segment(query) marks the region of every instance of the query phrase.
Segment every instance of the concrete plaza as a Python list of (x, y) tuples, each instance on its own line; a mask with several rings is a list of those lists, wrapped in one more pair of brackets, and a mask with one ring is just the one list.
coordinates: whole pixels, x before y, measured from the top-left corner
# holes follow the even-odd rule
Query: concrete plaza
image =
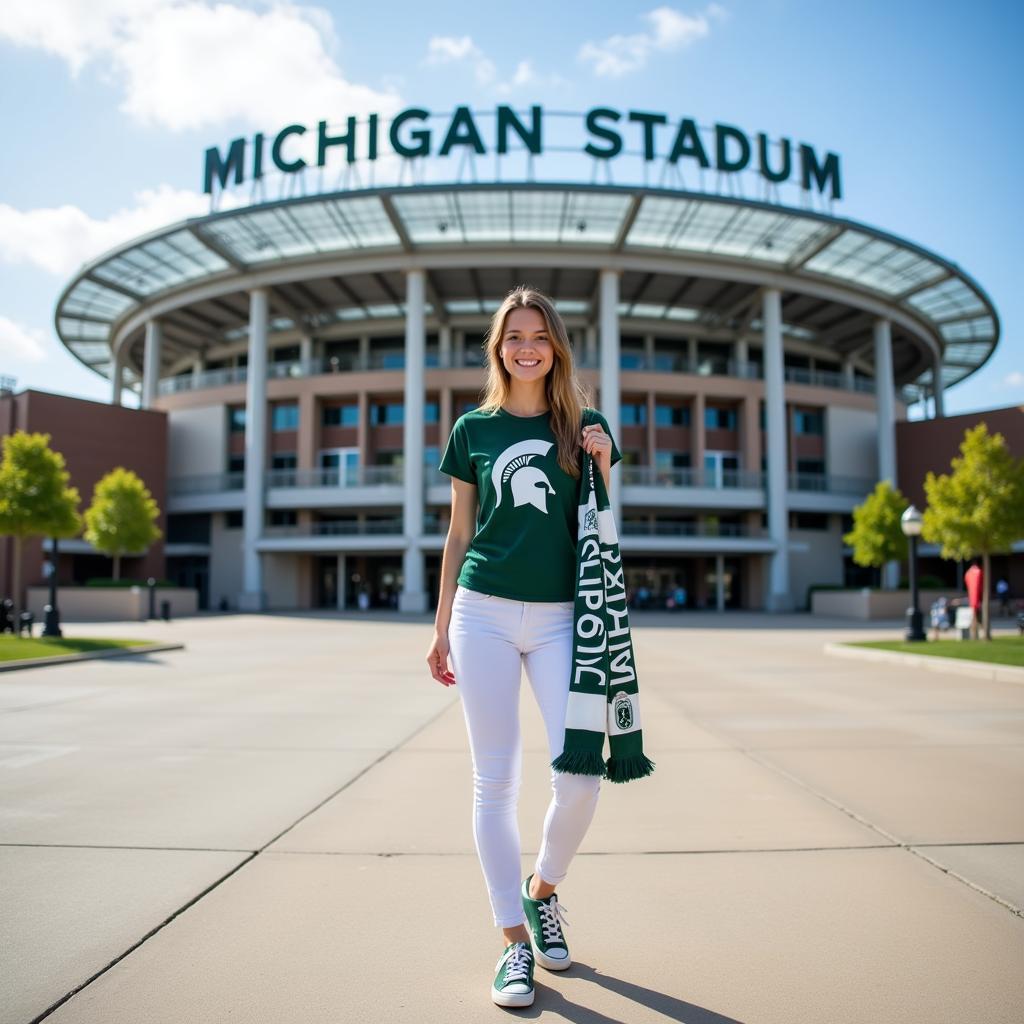
[[(106, 1024), (407, 1022), (456, 1024), (513, 1015), (583, 1024), (860, 1022), (1020, 1024), (1024, 1012), (1024, 685), (828, 656), (825, 643), (899, 631), (796, 616), (636, 614), (634, 624), (646, 741), (658, 771), (645, 782), (604, 788), (596, 818), (561, 892), (575, 964), (563, 976), (537, 970), (537, 1002), (525, 1011), (504, 1011), (490, 1004), (488, 990), (499, 949), (472, 840), (470, 764), (457, 692), (435, 684), (424, 665), (432, 619), (298, 613), (200, 617), (172, 622), (72, 626), (68, 633), (182, 640), (185, 650), (0, 673), (0, 1024)], [(540, 720), (524, 677), (523, 864), (528, 872), (549, 794)]]

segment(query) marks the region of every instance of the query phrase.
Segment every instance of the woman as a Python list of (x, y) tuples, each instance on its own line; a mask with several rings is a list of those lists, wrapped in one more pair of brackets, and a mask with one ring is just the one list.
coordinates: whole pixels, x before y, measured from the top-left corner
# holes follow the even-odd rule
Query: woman
[(553, 796), (544, 821), (542, 841), (534, 872), (520, 885), (520, 841), (516, 816), (521, 762), (519, 691), (523, 664), (543, 716), (552, 761), (562, 752), (571, 669), (581, 449), (590, 453), (608, 486), (611, 466), (622, 459), (601, 414), (586, 405), (587, 394), (577, 377), (566, 329), (550, 298), (535, 289), (519, 287), (510, 292), (493, 316), (485, 343), (487, 378), (482, 403), (456, 420), (439, 468), (453, 478), (451, 520), (443, 555), (435, 634), (427, 658), (434, 679), (446, 686), (458, 683), (474, 767), (474, 836), (496, 924), (502, 931), (504, 947), (490, 993), (495, 1004), (524, 1007), (534, 1002), (533, 958), (550, 970), (565, 970), (572, 963), (561, 926), (562, 911), (555, 893), (594, 815), (600, 777), (552, 772)]

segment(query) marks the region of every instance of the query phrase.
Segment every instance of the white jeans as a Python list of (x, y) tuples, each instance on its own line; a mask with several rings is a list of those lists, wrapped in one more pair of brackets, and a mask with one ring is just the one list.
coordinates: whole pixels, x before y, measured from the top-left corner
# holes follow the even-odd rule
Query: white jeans
[[(573, 602), (524, 602), (475, 592), (457, 585), (449, 627), (450, 664), (462, 702), (474, 768), (473, 831), (496, 925), (508, 928), (526, 922), (521, 900), (521, 855), (517, 813), (522, 754), (519, 715), (519, 696), (523, 663), (544, 720), (551, 761), (562, 753), (572, 656)], [(546, 814), (535, 871), (547, 882), (559, 883), (566, 877), (569, 865), (594, 815), (601, 778), (551, 772), (553, 796)]]

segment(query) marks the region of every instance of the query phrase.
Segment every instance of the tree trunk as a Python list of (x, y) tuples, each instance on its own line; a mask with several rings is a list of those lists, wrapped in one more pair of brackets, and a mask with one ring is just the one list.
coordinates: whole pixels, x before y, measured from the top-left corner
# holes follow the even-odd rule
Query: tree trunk
[(113, 557), (113, 574), (112, 578), (117, 581), (120, 577), (119, 575), (120, 569), (120, 554), (116, 553)]
[(21, 610), (21, 565), (22, 559), (21, 555), (22, 539), (19, 535), (15, 535), (14, 540), (13, 575), (13, 591), (12, 595), (13, 605), (12, 611), (13, 617), (13, 633), (20, 638), (19, 618)]
[(990, 587), (989, 584), (990, 556), (986, 551), (983, 555), (982, 604), (982, 614), (985, 637), (986, 640), (991, 641), (990, 605), (989, 596)]

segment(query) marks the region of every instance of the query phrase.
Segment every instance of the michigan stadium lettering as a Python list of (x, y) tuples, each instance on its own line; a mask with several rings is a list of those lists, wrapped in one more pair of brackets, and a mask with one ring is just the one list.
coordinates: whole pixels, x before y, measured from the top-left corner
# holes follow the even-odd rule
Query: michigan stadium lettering
[[(272, 136), (261, 133), (232, 140), (224, 150), (215, 146), (205, 151), (204, 191), (208, 193), (260, 179), (270, 170), (293, 175), (310, 167), (323, 168), (334, 154), (348, 163), (377, 160), (389, 151), (404, 159), (511, 153), (513, 145), (539, 157), (543, 152), (543, 110), (535, 104), (525, 118), (508, 106), (496, 106), (490, 151), (470, 107), (458, 106), (438, 130), (427, 125), (437, 118), (424, 108), (406, 108), (387, 121), (374, 113), (362, 120), (350, 115), (341, 130), (331, 128), (326, 120), (312, 128), (294, 122)], [(611, 161), (627, 152), (641, 155), (645, 162), (661, 161), (729, 174), (754, 171), (771, 184), (790, 182), (835, 200), (842, 197), (839, 155), (827, 151), (821, 157), (812, 145), (783, 138), (771, 140), (761, 131), (752, 136), (735, 126), (721, 122), (702, 129), (692, 117), (671, 121), (666, 114), (632, 110), (623, 112), (607, 107), (594, 107), (581, 116), (586, 139), (580, 150), (595, 160)]]

